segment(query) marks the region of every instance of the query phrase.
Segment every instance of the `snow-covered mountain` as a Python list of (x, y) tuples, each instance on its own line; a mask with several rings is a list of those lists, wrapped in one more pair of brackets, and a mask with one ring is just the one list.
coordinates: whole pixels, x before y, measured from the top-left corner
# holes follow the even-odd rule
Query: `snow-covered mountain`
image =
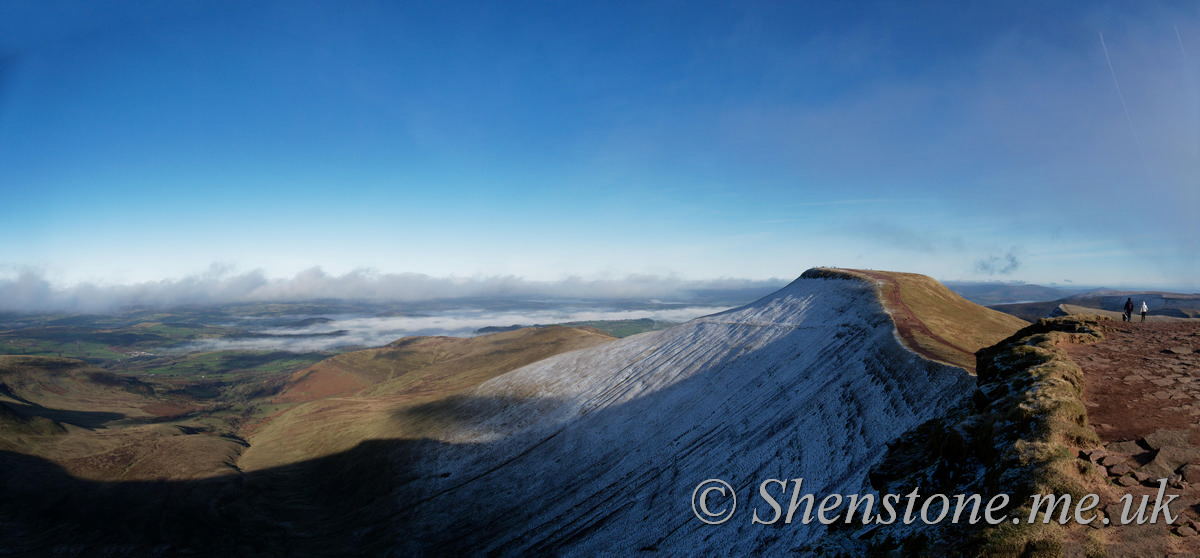
[[(438, 419), (429, 450), (409, 462), (407, 482), (397, 494), (394, 549), (419, 553), (588, 554), (657, 550), (672, 555), (721, 555), (787, 551), (818, 537), (824, 528), (819, 522), (766, 525), (752, 523), (753, 514), (769, 520), (775, 512), (757, 493), (764, 479), (803, 479), (803, 492), (816, 495), (870, 493), (866, 471), (883, 456), (887, 442), (970, 394), (976, 381), (963, 370), (925, 360), (902, 346), (872, 283), (864, 280), (800, 278), (781, 290), (747, 306), (700, 318), (679, 326), (553, 357), (490, 380), (466, 395), (419, 410)], [(731, 519), (717, 526), (701, 522), (693, 509), (693, 492), (702, 481), (715, 478), (728, 482), (737, 493), (737, 507)], [(775, 496), (787, 512), (788, 496), (776, 487)], [(728, 503), (713, 499), (710, 508), (719, 509)]]

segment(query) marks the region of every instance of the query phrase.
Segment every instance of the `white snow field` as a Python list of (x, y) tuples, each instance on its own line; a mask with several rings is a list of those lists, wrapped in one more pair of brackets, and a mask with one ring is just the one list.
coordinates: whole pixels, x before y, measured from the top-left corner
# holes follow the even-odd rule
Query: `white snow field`
[[(976, 382), (966, 371), (923, 359), (902, 346), (872, 284), (858, 280), (801, 278), (775, 293), (746, 306), (697, 319), (668, 330), (644, 334), (541, 361), (486, 382), (465, 397), (429, 410), (443, 420), (431, 453), (413, 463), (412, 479), (398, 495), (404, 527), (394, 548), (419, 553), (622, 555), (653, 549), (664, 555), (737, 555), (786, 552), (819, 536), (826, 528), (817, 521), (802, 525), (803, 506), (789, 524), (755, 525), (751, 518), (772, 519), (776, 512), (757, 493), (764, 479), (803, 479), (802, 495), (870, 494), (867, 470), (883, 456), (887, 442), (970, 394)], [(730, 483), (737, 493), (737, 509), (727, 522), (713, 526), (697, 519), (691, 500), (697, 484), (713, 477)], [(786, 515), (791, 486), (784, 495), (778, 485), (771, 488)], [(713, 493), (708, 508), (717, 512), (729, 504)]]

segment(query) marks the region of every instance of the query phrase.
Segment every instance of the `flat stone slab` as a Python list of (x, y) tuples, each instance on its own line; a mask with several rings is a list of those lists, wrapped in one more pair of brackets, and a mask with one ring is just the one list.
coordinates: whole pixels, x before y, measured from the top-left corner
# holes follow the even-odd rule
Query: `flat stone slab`
[(1098, 463), (1106, 467), (1111, 467), (1118, 464), (1123, 463), (1128, 457), (1124, 455), (1108, 454), (1099, 459)]
[(1122, 476), (1133, 472), (1133, 469), (1126, 463), (1122, 462), (1114, 465), (1108, 469), (1110, 475), (1118, 476)]
[(1170, 478), (1183, 466), (1194, 463), (1200, 463), (1200, 448), (1166, 446), (1159, 450), (1152, 461), (1141, 467), (1140, 471), (1149, 474), (1155, 478)]
[(1106, 446), (1107, 451), (1114, 453), (1133, 455), (1139, 454), (1148, 451), (1148, 448), (1144, 447), (1136, 441), (1129, 440), (1125, 441), (1111, 443)]
[(1143, 438), (1144, 443), (1152, 449), (1158, 450), (1164, 447), (1171, 446), (1185, 448), (1190, 446), (1190, 430), (1172, 430), (1160, 429)]
[(1126, 487), (1130, 487), (1135, 486), (1141, 484), (1138, 480), (1131, 476), (1121, 476), (1116, 482), (1120, 485)]

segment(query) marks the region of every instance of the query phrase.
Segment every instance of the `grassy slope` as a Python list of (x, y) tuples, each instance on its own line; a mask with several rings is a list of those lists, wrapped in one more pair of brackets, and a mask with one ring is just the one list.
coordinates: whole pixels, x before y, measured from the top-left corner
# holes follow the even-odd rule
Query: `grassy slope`
[(471, 338), (430, 337), (408, 337), (384, 347), (339, 355), (294, 374), (286, 388), (273, 400), (278, 406), (266, 409), (267, 417), (247, 433), (251, 444), (238, 463), (245, 470), (254, 470), (327, 455), (352, 448), (361, 441), (374, 438), (418, 438), (426, 421), (410, 409), (462, 392), (496, 376), (554, 355), (611, 341), (615, 338), (589, 328), (550, 327), (530, 328)]
[(920, 274), (859, 270), (840, 270), (856, 276), (878, 281), (885, 306), (902, 329), (901, 334), (910, 347), (926, 356), (942, 362), (975, 371), (975, 351), (999, 342), (1028, 324), (1023, 320), (973, 303), (956, 294), (932, 278)]
[(41, 457), (57, 464), (76, 477), (97, 480), (166, 479), (188, 479), (232, 472), (230, 465), (243, 448), (218, 413), (203, 418), (177, 412), (204, 408), (173, 393), (175, 386), (114, 374), (79, 360), (53, 357), (21, 356), (0, 356), (0, 449)]

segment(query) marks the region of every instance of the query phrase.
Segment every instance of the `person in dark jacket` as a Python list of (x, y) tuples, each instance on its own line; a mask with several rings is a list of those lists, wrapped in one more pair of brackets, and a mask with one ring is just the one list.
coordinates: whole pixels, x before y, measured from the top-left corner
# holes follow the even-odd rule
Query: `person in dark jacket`
[(1131, 321), (1131, 318), (1134, 307), (1131, 298), (1127, 298), (1127, 300), (1123, 307), (1124, 311), (1123, 316), (1123, 321)]

